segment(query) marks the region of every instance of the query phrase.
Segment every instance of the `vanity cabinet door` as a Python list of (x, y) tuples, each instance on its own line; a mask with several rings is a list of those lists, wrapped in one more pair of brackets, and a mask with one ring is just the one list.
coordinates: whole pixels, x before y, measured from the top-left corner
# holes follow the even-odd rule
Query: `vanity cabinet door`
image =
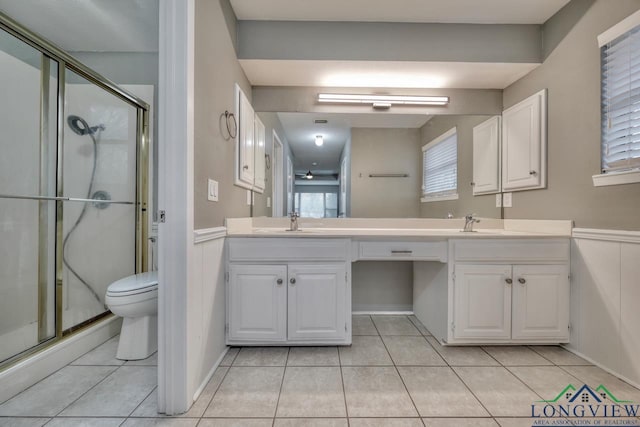
[(254, 190), (262, 194), (266, 185), (266, 178), (265, 180), (266, 173), (265, 150), (266, 146), (265, 137), (265, 127), (256, 114), (254, 121), (255, 154), (254, 171), (255, 171), (254, 184)]
[(255, 119), (255, 113), (252, 106), (247, 98), (240, 88), (236, 86), (238, 111), (237, 118), (238, 133), (237, 138), (238, 138), (236, 154), (236, 168), (237, 172), (236, 177), (235, 184), (252, 190), (254, 183), (254, 174), (255, 152), (254, 141), (255, 127), (254, 123)]
[(347, 333), (346, 305), (347, 301), (347, 277), (346, 268), (344, 263), (318, 265), (306, 264), (289, 264), (288, 277), (288, 340), (306, 340), (343, 339)]
[(454, 316), (453, 333), (454, 339), (502, 339), (507, 340), (511, 338), (511, 277), (511, 265), (469, 265), (463, 264), (455, 266), (454, 289)]
[(286, 265), (236, 265), (232, 264), (229, 271), (228, 298), (229, 313), (228, 318), (228, 334), (230, 340), (261, 341), (267, 341), (278, 342), (286, 340), (287, 269)]
[(473, 128), (473, 195), (496, 193), (500, 191), (500, 136), (501, 132), (500, 123), (500, 116), (495, 116)]
[(513, 339), (556, 339), (560, 342), (567, 342), (569, 338), (569, 285), (568, 270), (566, 265), (525, 265), (513, 267)]
[(546, 188), (546, 89), (503, 111), (502, 121), (502, 191), (514, 191), (541, 188)]

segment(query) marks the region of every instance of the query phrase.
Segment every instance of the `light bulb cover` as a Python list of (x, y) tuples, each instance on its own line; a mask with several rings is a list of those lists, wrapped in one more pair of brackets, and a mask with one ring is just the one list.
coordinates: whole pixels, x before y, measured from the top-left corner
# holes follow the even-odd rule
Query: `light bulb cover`
[(315, 145), (319, 147), (323, 145), (324, 141), (323, 140), (323, 136), (321, 135), (317, 135), (315, 138)]
[(381, 106), (383, 105), (388, 109), (387, 105), (424, 105), (443, 106), (449, 103), (449, 96), (427, 96), (405, 95), (377, 95), (355, 94), (334, 94), (320, 93), (318, 96), (318, 102), (323, 103), (335, 103), (368, 104)]
[(305, 176), (306, 179), (313, 179), (313, 175), (311, 171), (309, 170)]

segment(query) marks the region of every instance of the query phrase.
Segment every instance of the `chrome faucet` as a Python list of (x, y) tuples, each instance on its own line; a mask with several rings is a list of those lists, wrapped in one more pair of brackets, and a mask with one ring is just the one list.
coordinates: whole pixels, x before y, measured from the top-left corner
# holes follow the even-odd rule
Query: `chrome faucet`
[(299, 228), (298, 223), (299, 214), (295, 211), (290, 212), (290, 226), (289, 231), (298, 231)]
[(463, 232), (473, 232), (473, 227), (474, 223), (478, 223), (481, 221), (478, 219), (474, 218), (474, 214), (469, 214), (465, 216), (465, 223), (464, 227)]

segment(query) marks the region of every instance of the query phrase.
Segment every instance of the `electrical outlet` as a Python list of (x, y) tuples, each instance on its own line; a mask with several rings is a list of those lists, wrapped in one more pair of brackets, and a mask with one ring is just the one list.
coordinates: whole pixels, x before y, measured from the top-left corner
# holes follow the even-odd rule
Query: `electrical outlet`
[(510, 192), (508, 193), (503, 193), (503, 207), (507, 208), (511, 208), (512, 206), (512, 193)]
[(271, 208), (271, 197), (267, 197), (266, 204), (267, 204), (267, 208)]
[(496, 196), (496, 207), (498, 208), (502, 207), (502, 193), (497, 193)]
[(211, 201), (218, 201), (218, 182), (214, 180), (210, 179), (208, 179), (208, 200)]

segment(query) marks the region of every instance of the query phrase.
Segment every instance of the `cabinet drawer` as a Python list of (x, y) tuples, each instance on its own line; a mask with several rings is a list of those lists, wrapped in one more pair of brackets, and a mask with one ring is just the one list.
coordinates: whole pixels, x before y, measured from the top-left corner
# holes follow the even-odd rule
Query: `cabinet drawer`
[(323, 239), (301, 238), (228, 238), (228, 255), (230, 261), (325, 261), (329, 260), (338, 261), (349, 260), (348, 239)]
[(404, 241), (364, 241), (358, 243), (357, 259), (362, 260), (418, 260), (447, 262), (447, 241), (426, 242)]
[(455, 261), (493, 261), (526, 263), (553, 262), (561, 262), (568, 261), (569, 257), (569, 239), (531, 239), (521, 240), (491, 239), (493, 240), (454, 241), (454, 253)]

